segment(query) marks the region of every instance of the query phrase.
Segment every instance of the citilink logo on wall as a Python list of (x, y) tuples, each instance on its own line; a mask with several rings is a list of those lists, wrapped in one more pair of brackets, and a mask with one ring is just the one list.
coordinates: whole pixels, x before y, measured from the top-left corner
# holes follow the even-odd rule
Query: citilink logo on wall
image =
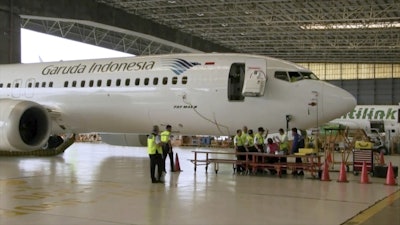
[(201, 65), (201, 63), (195, 62), (189, 62), (183, 59), (177, 58), (169, 60), (167, 60), (165, 61), (164, 65), (170, 68), (176, 75), (180, 75), (185, 72), (185, 71), (190, 69), (195, 66), (200, 65)]

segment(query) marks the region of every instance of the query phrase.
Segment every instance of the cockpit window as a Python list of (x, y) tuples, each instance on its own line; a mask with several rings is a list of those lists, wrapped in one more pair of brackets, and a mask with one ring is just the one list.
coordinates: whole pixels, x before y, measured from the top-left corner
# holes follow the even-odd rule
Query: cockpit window
[(305, 79), (318, 80), (320, 79), (317, 76), (311, 72), (307, 72), (289, 71), (290, 72), (282, 71), (276, 71), (275, 74), (275, 78), (282, 80), (288, 81), (290, 82), (294, 82)]
[(289, 81), (289, 79), (287, 73), (288, 72), (282, 71), (276, 71), (274, 77), (275, 75), (275, 78), (282, 80)]
[(298, 81), (303, 79), (302, 75), (298, 72), (289, 72), (290, 82), (293, 82)]
[(306, 79), (319, 80), (319, 78), (314, 74), (310, 72), (301, 72), (301, 73), (305, 80)]

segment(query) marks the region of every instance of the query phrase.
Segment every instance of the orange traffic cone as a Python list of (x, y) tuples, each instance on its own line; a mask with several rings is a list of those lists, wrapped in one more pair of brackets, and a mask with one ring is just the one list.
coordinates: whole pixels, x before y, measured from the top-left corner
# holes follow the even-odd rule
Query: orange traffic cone
[(369, 181), (369, 180), (367, 168), (365, 160), (363, 163), (361, 175), (360, 183), (365, 184), (371, 183)]
[(380, 153), (379, 162), (380, 160), (380, 165), (385, 165), (384, 154), (382, 150)]
[(325, 160), (325, 161), (322, 173), (321, 180), (322, 181), (331, 181), (329, 176), (329, 172), (327, 160)]
[(178, 159), (178, 155), (176, 152), (175, 165), (174, 171), (178, 172), (182, 171), (180, 167), (179, 158)]
[(330, 152), (328, 152), (328, 156), (327, 154), (326, 160), (328, 163), (332, 163), (332, 156)]
[(345, 163), (342, 162), (341, 164), (339, 177), (337, 181), (338, 182), (348, 182), (346, 174), (346, 170)]
[(397, 185), (394, 177), (394, 173), (393, 169), (392, 164), (390, 161), (387, 171), (387, 173), (385, 185)]

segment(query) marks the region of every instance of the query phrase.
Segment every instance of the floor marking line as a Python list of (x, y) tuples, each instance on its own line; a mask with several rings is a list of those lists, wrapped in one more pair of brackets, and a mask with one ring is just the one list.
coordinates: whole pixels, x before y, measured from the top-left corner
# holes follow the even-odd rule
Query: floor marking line
[(374, 204), (368, 208), (362, 211), (361, 212), (345, 222), (341, 225), (355, 225), (360, 224), (364, 222), (374, 215), (378, 213), (398, 199), (400, 198), (400, 190), (397, 190), (397, 191), (384, 198), (383, 199), (378, 201)]

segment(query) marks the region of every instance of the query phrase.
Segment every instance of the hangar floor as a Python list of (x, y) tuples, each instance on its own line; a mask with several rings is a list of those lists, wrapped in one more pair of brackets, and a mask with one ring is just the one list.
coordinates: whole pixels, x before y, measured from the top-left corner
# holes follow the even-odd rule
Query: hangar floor
[[(206, 174), (202, 166), (194, 174), (193, 165), (187, 160), (193, 158), (192, 152), (193, 148), (174, 148), (178, 154), (182, 172), (167, 173), (164, 184), (151, 184), (149, 176), (149, 160), (145, 148), (137, 148), (117, 147), (101, 144), (75, 143), (62, 155), (54, 157), (0, 157), (0, 224), (39, 224), (43, 225), (64, 224), (94, 224), (98, 225), (145, 224), (306, 224), (400, 224), (400, 186), (384, 186), (385, 178), (370, 177), (371, 184), (359, 184), (360, 177), (347, 173), (348, 183), (335, 182), (339, 174), (335, 172), (330, 172), (331, 182), (323, 182), (310, 178), (307, 173), (303, 178), (288, 176), (281, 178), (268, 175), (233, 175), (231, 165), (221, 166), (218, 175), (211, 170)], [(396, 165), (400, 165), (400, 156), (389, 156), (384, 159)], [(369, 208), (371, 212), (358, 214)], [(356, 220), (348, 220), (359, 214)]]

